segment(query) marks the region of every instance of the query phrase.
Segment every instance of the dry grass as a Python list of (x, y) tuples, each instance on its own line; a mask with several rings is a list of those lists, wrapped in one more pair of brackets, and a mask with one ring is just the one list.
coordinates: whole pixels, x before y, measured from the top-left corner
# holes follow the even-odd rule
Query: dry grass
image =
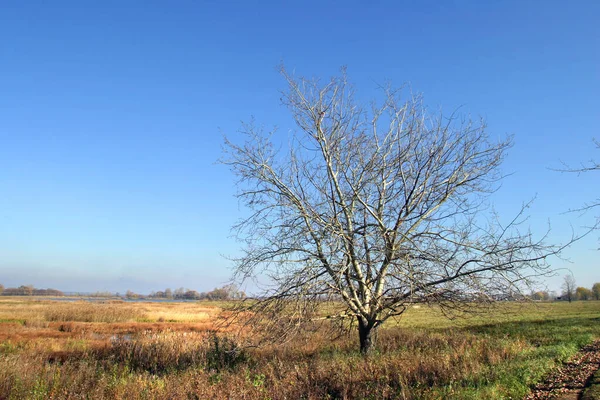
[(165, 304), (143, 303), (98, 304), (0, 300), (0, 312), (5, 322), (0, 323), (0, 399), (92, 398), (97, 399), (154, 399), (183, 398), (248, 399), (286, 399), (359, 398), (363, 399), (518, 398), (551, 367), (566, 359), (585, 343), (600, 335), (600, 302), (561, 303), (520, 306), (508, 305), (490, 315), (453, 321), (442, 320), (436, 310), (412, 309), (393, 327), (379, 332), (378, 352), (367, 358), (360, 356), (354, 336), (333, 340), (324, 333), (309, 333), (284, 346), (243, 349), (230, 337), (213, 334), (213, 322), (221, 309), (206, 303)]
[(97, 303), (82, 302), (72, 303), (59, 303), (55, 304), (44, 311), (44, 317), (46, 321), (61, 321), (66, 322), (70, 321), (79, 322), (104, 322), (108, 323), (123, 322), (131, 322), (143, 317), (143, 314), (133, 307), (126, 305), (107, 304)]
[(5, 297), (0, 299), (0, 322), (22, 322), (26, 320), (63, 321), (92, 322), (129, 322), (133, 321), (148, 322), (211, 322), (221, 313), (221, 308), (213, 304), (199, 303), (183, 303), (149, 302), (128, 303), (121, 301), (51, 301), (41, 298)]
[(163, 322), (209, 322), (214, 320), (221, 310), (219, 307), (211, 306), (205, 306), (198, 303), (143, 303), (137, 306), (139, 311), (143, 312), (148, 320)]

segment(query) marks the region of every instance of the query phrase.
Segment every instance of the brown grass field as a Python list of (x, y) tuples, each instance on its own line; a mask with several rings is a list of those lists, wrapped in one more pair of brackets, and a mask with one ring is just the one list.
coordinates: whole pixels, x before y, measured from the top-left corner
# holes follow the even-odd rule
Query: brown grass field
[(0, 399), (434, 399), (445, 398), (468, 399), (498, 399), (521, 398), (550, 371), (567, 360), (583, 346), (600, 337), (600, 302), (501, 304), (494, 312), (451, 321), (442, 317), (437, 309), (414, 308), (379, 332), (376, 352), (368, 357), (361, 357), (354, 333), (334, 339), (326, 332), (309, 332), (284, 345), (255, 348), (243, 348), (232, 332), (215, 331), (217, 318), (223, 311), (224, 303), (129, 303), (115, 300), (95, 303), (50, 301), (42, 298), (0, 298)]

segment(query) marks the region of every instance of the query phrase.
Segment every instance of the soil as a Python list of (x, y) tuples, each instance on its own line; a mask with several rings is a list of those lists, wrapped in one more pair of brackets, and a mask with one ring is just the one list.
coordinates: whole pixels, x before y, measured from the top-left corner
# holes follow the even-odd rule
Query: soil
[[(600, 369), (600, 339), (584, 347), (562, 367), (552, 373), (541, 383), (535, 386), (532, 391), (524, 400), (540, 400), (545, 399), (572, 400), (581, 399), (586, 391), (586, 397), (596, 389), (596, 385), (592, 385), (594, 373)], [(600, 399), (600, 397), (591, 397), (592, 399), (596, 398)]]

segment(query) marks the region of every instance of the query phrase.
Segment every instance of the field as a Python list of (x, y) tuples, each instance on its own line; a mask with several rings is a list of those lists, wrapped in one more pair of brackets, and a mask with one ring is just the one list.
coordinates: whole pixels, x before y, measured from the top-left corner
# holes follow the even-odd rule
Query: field
[(0, 298), (0, 399), (322, 399), (326, 398), (399, 399), (498, 399), (521, 398), (551, 370), (567, 360), (583, 346), (600, 337), (600, 302), (502, 304), (491, 314), (450, 321), (442, 317), (436, 309), (413, 308), (378, 334), (378, 350), (367, 358), (360, 356), (355, 334), (334, 339), (324, 332), (308, 333), (285, 345), (256, 348), (241, 348), (231, 332), (214, 332), (215, 324), (224, 304), (206, 302), (190, 303), (61, 302), (32, 298)]

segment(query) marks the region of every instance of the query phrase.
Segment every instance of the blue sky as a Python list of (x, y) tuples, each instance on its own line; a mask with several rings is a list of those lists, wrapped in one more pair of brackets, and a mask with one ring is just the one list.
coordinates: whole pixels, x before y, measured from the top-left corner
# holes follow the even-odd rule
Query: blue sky
[[(241, 121), (252, 117), (266, 126), (278, 125), (284, 134), (294, 128), (279, 100), (284, 83), (275, 68), (280, 64), (305, 76), (329, 77), (345, 65), (361, 99), (370, 100), (381, 82), (409, 83), (414, 91), (422, 92), (430, 108), (452, 111), (458, 107), (474, 116), (485, 117), (492, 137), (514, 134), (515, 141), (503, 169), (510, 174), (493, 200), (505, 216), (535, 196), (530, 222), (534, 232), (541, 232), (550, 220), (553, 240), (564, 241), (572, 230), (592, 221), (592, 216), (562, 213), (600, 195), (599, 174), (579, 176), (550, 171), (563, 161), (574, 165), (600, 156), (592, 144), (600, 123), (600, 3), (596, 1), (455, 1), (433, 2), (385, 1), (236, 1), (7, 1), (0, 4), (0, 282), (7, 286), (26, 284), (70, 290), (148, 291), (180, 286), (204, 291), (225, 283), (231, 275), (230, 264), (222, 255), (236, 253), (238, 245), (229, 235), (229, 228), (243, 212), (234, 197), (233, 177), (224, 166), (218, 165), (223, 133), (235, 139)], [(556, 260), (554, 266), (570, 268), (581, 286), (600, 281), (597, 232), (564, 252), (572, 263)], [(551, 290), (560, 286), (561, 276), (548, 280)]]

